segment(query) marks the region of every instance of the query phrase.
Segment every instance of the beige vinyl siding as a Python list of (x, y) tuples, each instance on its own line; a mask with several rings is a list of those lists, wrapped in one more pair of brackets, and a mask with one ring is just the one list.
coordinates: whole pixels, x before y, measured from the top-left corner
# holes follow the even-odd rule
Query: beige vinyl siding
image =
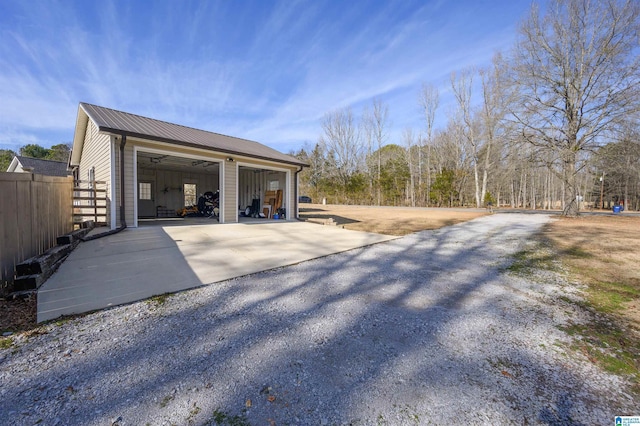
[(224, 211), (222, 215), (222, 221), (228, 223), (237, 222), (237, 214), (238, 210), (237, 201), (237, 163), (229, 161), (225, 161), (221, 166), (224, 167), (224, 171), (223, 175), (224, 181), (222, 190), (223, 206)]
[(111, 186), (111, 163), (110, 136), (105, 134), (100, 134), (96, 125), (89, 119), (86, 130), (81, 159), (79, 166), (79, 179), (82, 181), (87, 181), (89, 176), (89, 170), (93, 167), (95, 171), (95, 180), (106, 182), (105, 186), (99, 185), (99, 188), (106, 187), (107, 205), (107, 215), (106, 222), (110, 223), (110, 203), (112, 202), (113, 192)]
[(110, 150), (110, 136), (105, 134), (99, 134), (97, 128), (93, 122), (89, 121), (86, 132), (82, 155), (82, 160), (79, 169), (79, 178), (84, 181), (88, 179), (88, 172), (91, 167), (95, 167), (95, 179), (99, 181), (104, 181), (110, 183), (111, 177)]

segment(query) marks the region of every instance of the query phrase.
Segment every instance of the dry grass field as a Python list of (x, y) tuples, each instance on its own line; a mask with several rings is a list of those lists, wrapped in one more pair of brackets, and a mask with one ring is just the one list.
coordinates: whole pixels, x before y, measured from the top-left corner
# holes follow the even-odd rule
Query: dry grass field
[(565, 264), (570, 267), (571, 274), (589, 286), (590, 299), (599, 310), (616, 315), (629, 320), (637, 326), (640, 322), (640, 217), (626, 217), (622, 215), (608, 215), (604, 216), (587, 216), (573, 219), (561, 218), (546, 227), (544, 234), (560, 252)]
[(459, 209), (434, 209), (391, 207), (361, 206), (332, 205), (309, 204), (300, 206), (300, 216), (303, 220), (308, 218), (323, 219), (333, 218), (338, 225), (347, 229), (400, 236), (424, 230), (436, 229), (466, 221), (488, 214), (488, 212)]

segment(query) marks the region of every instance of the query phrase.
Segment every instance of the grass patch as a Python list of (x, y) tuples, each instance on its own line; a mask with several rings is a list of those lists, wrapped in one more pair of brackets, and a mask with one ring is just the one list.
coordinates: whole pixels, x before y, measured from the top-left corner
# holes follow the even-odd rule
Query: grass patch
[(2, 337), (4, 338), (0, 338), (0, 349), (8, 349), (12, 347), (14, 343), (13, 339), (10, 337)]
[(168, 300), (170, 296), (169, 294), (165, 293), (166, 294), (157, 295), (150, 298), (146, 300), (147, 303), (155, 307), (158, 307), (164, 305)]
[(588, 291), (588, 298), (591, 302), (594, 308), (600, 312), (614, 314), (623, 311), (625, 302), (630, 302), (640, 297), (638, 290), (620, 283), (595, 282), (590, 285)]
[(170, 402), (174, 399), (174, 396), (172, 395), (168, 395), (163, 398), (163, 399), (159, 404), (161, 408), (164, 408), (168, 406)]
[(530, 278), (535, 275), (536, 270), (557, 270), (557, 267), (555, 263), (556, 258), (553, 254), (552, 251), (541, 242), (535, 242), (535, 244), (530, 244), (531, 246), (512, 255), (512, 263), (504, 269), (510, 273), (520, 276)]
[(570, 257), (580, 259), (588, 259), (593, 257), (593, 255), (587, 251), (582, 248), (577, 246), (573, 246), (568, 248), (563, 251), (563, 254)]
[(226, 426), (251, 426), (244, 414), (240, 415), (230, 415), (217, 409), (213, 412), (212, 419), (213, 425)]
[(616, 374), (631, 376), (636, 386), (636, 391), (640, 390), (640, 348), (640, 342), (633, 338), (610, 322), (604, 321), (595, 321), (589, 324), (573, 325), (562, 329), (570, 335), (583, 337), (573, 344), (573, 349), (583, 353), (587, 358), (607, 371)]
[(60, 327), (70, 322), (70, 321), (75, 318), (72, 316), (63, 316), (58, 319), (54, 320), (54, 324), (59, 327)]
[(195, 417), (201, 412), (201, 408), (197, 406), (198, 405), (194, 402), (192, 407), (189, 413), (189, 415), (187, 419), (189, 424), (193, 424)]

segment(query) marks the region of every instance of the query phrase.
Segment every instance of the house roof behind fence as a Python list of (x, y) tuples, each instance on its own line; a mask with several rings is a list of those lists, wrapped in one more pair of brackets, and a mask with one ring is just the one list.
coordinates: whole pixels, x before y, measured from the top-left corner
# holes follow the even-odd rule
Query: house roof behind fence
[(34, 158), (22, 156), (15, 156), (23, 169), (30, 168), (33, 173), (50, 176), (60, 176), (64, 177), (72, 174), (68, 170), (68, 166), (66, 162)]
[[(82, 111), (96, 124), (100, 131), (119, 135), (123, 135), (164, 142), (182, 146), (201, 148), (223, 153), (241, 155), (254, 158), (307, 167), (306, 163), (292, 156), (283, 153), (257, 142), (188, 127), (86, 103), (80, 103), (78, 123), (85, 122), (79, 118)], [(76, 128), (76, 138), (84, 136), (78, 134), (78, 128)]]

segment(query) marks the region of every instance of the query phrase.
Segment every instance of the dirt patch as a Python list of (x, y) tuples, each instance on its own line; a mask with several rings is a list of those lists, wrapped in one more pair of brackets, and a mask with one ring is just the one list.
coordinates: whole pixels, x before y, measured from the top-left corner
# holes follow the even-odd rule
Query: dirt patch
[(36, 326), (36, 314), (37, 304), (35, 294), (26, 298), (11, 300), (0, 299), (0, 332), (18, 332), (27, 330)]
[(306, 219), (310, 218), (323, 219), (333, 218), (337, 225), (342, 226), (346, 229), (400, 236), (425, 230), (437, 229), (463, 222), (488, 214), (488, 212), (457, 209), (436, 209), (393, 207), (359, 206), (331, 205), (309, 204), (308, 207), (300, 207), (300, 219)]

